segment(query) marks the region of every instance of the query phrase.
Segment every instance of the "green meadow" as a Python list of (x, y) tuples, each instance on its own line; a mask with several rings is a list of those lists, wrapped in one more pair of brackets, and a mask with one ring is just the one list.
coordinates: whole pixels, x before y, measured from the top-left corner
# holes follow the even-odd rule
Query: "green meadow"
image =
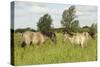
[(14, 61), (15, 65), (24, 65), (39, 64), (44, 64), (59, 63), (64, 63), (77, 62), (81, 62), (92, 61), (96, 61), (97, 59), (97, 40), (95, 39), (90, 38), (86, 46), (84, 47), (86, 48), (81, 48), (80, 45), (75, 44), (71, 44), (70, 42), (66, 40), (66, 42), (62, 41), (64, 40), (63, 34), (62, 36), (62, 33), (56, 33), (57, 37), (57, 44), (54, 44), (51, 40), (47, 40), (44, 44), (36, 45), (37, 44), (32, 44), (29, 46), (24, 48), (20, 47), (20, 44), (21, 36), (16, 33), (14, 33)]

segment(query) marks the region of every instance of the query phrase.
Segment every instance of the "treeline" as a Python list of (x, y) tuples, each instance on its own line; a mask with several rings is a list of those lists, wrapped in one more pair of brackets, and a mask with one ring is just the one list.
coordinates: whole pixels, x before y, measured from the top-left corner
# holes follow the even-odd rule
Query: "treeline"
[(29, 28), (21, 28), (14, 30), (15, 33), (20, 32), (18, 33), (22, 33), (26, 31), (31, 31), (35, 32), (36, 30), (33, 29), (28, 27)]
[[(97, 24), (93, 24), (90, 26), (86, 26), (80, 27), (79, 32), (87, 32), (92, 33), (94, 33), (92, 32), (97, 33)], [(22, 33), (26, 31), (31, 31), (35, 32), (39, 30), (34, 30), (34, 29), (27, 27), (29, 28), (19, 28), (13, 31), (16, 33), (18, 33), (16, 32)], [(52, 28), (51, 31), (54, 32), (62, 33), (62, 32), (66, 31), (65, 28)]]
[[(29, 28), (19, 28), (11, 31), (14, 31), (15, 33), (19, 33), (17, 32), (22, 33), (26, 31), (30, 31), (37, 32), (39, 30), (34, 30), (34, 29), (27, 27)], [(64, 28), (54, 28), (50, 30), (53, 32), (59, 32), (57, 33), (63, 32)]]

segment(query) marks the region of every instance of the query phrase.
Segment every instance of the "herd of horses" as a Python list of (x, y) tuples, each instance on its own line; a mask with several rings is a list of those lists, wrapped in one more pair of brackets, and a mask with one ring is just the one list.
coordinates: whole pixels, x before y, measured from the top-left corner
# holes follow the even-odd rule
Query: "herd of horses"
[[(35, 44), (39, 44), (37, 45), (45, 43), (49, 38), (53, 43), (55, 43), (56, 45), (57, 41), (57, 35), (53, 32), (46, 32), (48, 31), (38, 32), (27, 31), (23, 33), (22, 34), (21, 43), (21, 47), (30, 46), (28, 45)], [(94, 36), (95, 35), (91, 35), (87, 32), (77, 33), (69, 32), (71, 33), (65, 32), (62, 33), (63, 37), (65, 43), (67, 39), (69, 42), (70, 40), (71, 44), (79, 44), (82, 48), (86, 45), (88, 40), (89, 40), (89, 38)]]

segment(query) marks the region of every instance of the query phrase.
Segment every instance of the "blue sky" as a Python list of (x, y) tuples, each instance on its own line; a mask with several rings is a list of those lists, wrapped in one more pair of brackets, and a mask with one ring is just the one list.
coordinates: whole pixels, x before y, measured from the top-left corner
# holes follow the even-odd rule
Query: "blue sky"
[[(56, 28), (62, 27), (60, 22), (62, 18), (62, 14), (64, 10), (69, 8), (71, 5), (67, 4), (61, 4), (45, 3), (29, 2), (19, 1), (15, 1), (15, 6), (14, 4), (15, 9), (15, 13), (14, 16), (15, 16), (14, 20), (15, 18), (14, 22), (14, 26), (15, 28), (13, 29), (21, 28), (25, 28), (30, 27), (34, 29), (37, 29), (37, 23), (40, 17), (42, 17), (44, 14), (49, 13), (51, 16), (53, 20), (52, 25), (55, 29)], [(78, 16), (77, 20), (78, 19), (80, 23), (80, 26), (84, 26), (86, 25), (90, 26), (92, 23), (96, 23), (97, 21), (97, 7), (95, 6), (87, 6), (79, 5), (75, 5), (76, 7), (76, 15)]]

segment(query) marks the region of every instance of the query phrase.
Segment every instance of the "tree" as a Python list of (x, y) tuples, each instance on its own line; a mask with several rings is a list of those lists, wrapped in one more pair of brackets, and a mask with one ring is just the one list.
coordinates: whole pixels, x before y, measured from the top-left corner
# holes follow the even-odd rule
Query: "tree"
[(74, 20), (76, 19), (76, 14), (75, 16), (76, 11), (75, 10), (75, 6), (71, 6), (71, 8), (70, 6), (68, 10), (64, 10), (63, 15), (62, 13), (62, 18), (61, 23), (65, 29), (65, 31), (70, 32), (77, 32), (75, 30), (77, 29), (78, 32), (79, 25), (79, 21), (78, 20)]
[(93, 23), (90, 28), (90, 31), (89, 32), (93, 34), (97, 33), (97, 24), (95, 23)]
[(90, 27), (88, 26), (84, 26), (81, 28), (81, 32), (89, 32), (90, 31)]
[(97, 25), (98, 24), (94, 23), (90, 26), (89, 34), (90, 34), (92, 38), (96, 38), (97, 34)]
[(79, 32), (80, 28), (78, 19), (77, 21), (76, 19), (75, 21), (71, 23), (71, 31), (74, 32)]
[(95, 23), (93, 23), (90, 28), (90, 31), (96, 33), (97, 33), (97, 24)]
[(38, 30), (39, 31), (50, 31), (51, 29), (52, 19), (50, 15), (49, 14), (45, 14), (42, 18), (41, 16), (37, 24)]

